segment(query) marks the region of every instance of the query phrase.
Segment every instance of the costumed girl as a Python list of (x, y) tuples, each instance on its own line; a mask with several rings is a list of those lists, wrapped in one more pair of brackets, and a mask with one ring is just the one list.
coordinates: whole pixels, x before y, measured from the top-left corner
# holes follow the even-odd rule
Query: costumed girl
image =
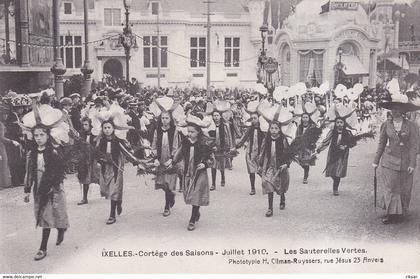
[(186, 119), (188, 134), (182, 141), (181, 145), (176, 152), (173, 158), (172, 165), (182, 161), (184, 165), (183, 177), (184, 189), (183, 193), (185, 203), (192, 206), (192, 214), (187, 229), (192, 232), (195, 228), (195, 224), (200, 218), (200, 206), (209, 206), (209, 185), (207, 171), (206, 169), (212, 165), (212, 151), (201, 129), (209, 127), (210, 123), (206, 123), (196, 116), (188, 115)]
[[(318, 122), (320, 117), (320, 113), (316, 106), (309, 102), (307, 102), (301, 106), (298, 105), (296, 109), (293, 112), (294, 115), (300, 117), (300, 122), (297, 128), (296, 137), (300, 137), (307, 133), (312, 133), (317, 127)], [(307, 184), (309, 175), (310, 166), (315, 166), (315, 161), (316, 159), (314, 155), (316, 147), (316, 143), (313, 143), (308, 146), (303, 146), (299, 151), (297, 158), (298, 163), (302, 167), (304, 171), (303, 184)]]
[(225, 101), (215, 101), (213, 104), (209, 103), (207, 113), (212, 115), (212, 118), (214, 123), (213, 127), (209, 127), (209, 132), (210, 137), (215, 138), (215, 145), (213, 148), (215, 159), (212, 168), (211, 172), (212, 176), (212, 185), (210, 191), (216, 190), (216, 182), (217, 170), (220, 170), (221, 178), (221, 186), (224, 187), (225, 185), (225, 169), (231, 168), (231, 159), (226, 157), (226, 154), (230, 152), (234, 145), (229, 125), (221, 115), (226, 112), (230, 109), (230, 103)]
[(25, 202), (29, 202), (31, 189), (33, 191), (36, 226), (43, 227), (41, 245), (34, 258), (36, 260), (42, 260), (47, 254), (47, 245), (51, 229), (55, 227), (58, 231), (56, 245), (60, 245), (64, 239), (64, 233), (69, 226), (63, 182), (65, 175), (65, 166), (63, 158), (54, 146), (60, 145), (69, 141), (69, 126), (63, 120), (63, 115), (61, 111), (46, 105), (39, 108), (35, 106), (33, 111), (25, 115), (22, 120), (23, 124), (21, 125), (29, 140), (34, 139), (33, 145), (27, 155), (25, 194)]
[[(177, 131), (172, 113), (177, 107), (181, 108), (172, 98), (166, 97), (162, 97), (155, 100), (158, 110), (153, 110), (155, 115), (157, 118), (157, 126), (154, 132), (152, 145), (152, 149), (155, 159), (155, 166), (163, 167), (164, 170), (166, 164), (169, 163), (178, 147), (180, 136)], [(171, 214), (170, 209), (175, 205), (175, 195), (174, 191), (176, 190), (177, 174), (175, 173), (166, 173), (167, 172), (156, 173), (155, 188), (157, 190), (162, 189), (165, 194), (165, 203), (163, 215), (165, 218)]]
[[(392, 118), (383, 123), (380, 130), (380, 134), (377, 152), (373, 164), (375, 170), (380, 164), (379, 173), (379, 181), (382, 187), (383, 191), (382, 197), (379, 202), (380, 206), (387, 212), (382, 221), (385, 225), (397, 221), (399, 216), (407, 217), (412, 192), (414, 172), (416, 165), (416, 157), (418, 152), (419, 134), (419, 130), (415, 123), (407, 120), (403, 118), (402, 114), (411, 111), (415, 111), (420, 109), (419, 105), (414, 105), (408, 97), (400, 93), (397, 80), (392, 80), (388, 86), (391, 95), (390, 99), (380, 103), (381, 107), (391, 110)], [(420, 102), (415, 103), (420, 105)]]
[(108, 225), (116, 223), (116, 210), (119, 216), (122, 212), (123, 183), (124, 164), (126, 159), (134, 165), (138, 165), (139, 161), (133, 154), (126, 139), (127, 132), (131, 127), (127, 126), (127, 117), (119, 106), (111, 105), (109, 111), (102, 111), (95, 114), (92, 123), (93, 126), (92, 133), (98, 137), (96, 142), (95, 151), (95, 157), (100, 164), (99, 181), (101, 189), (101, 193), (105, 195), (110, 201), (110, 215), (106, 223)]
[(257, 109), (260, 101), (253, 101), (248, 103), (246, 110), (247, 114), (249, 115), (249, 119), (245, 121), (251, 124), (250, 125), (236, 146), (237, 149), (241, 147), (245, 144), (247, 144), (245, 157), (246, 161), (247, 169), (249, 176), (251, 187), (250, 195), (255, 195), (255, 175), (258, 170), (258, 163), (257, 159), (260, 152), (262, 143), (265, 136), (263, 132), (260, 127), (259, 115)]
[(83, 205), (88, 203), (88, 199), (87, 197), (89, 189), (89, 185), (93, 183), (99, 184), (99, 169), (97, 166), (97, 162), (94, 155), (94, 148), (96, 144), (95, 137), (92, 133), (92, 121), (88, 117), (84, 117), (81, 121), (82, 130), (80, 134), (83, 141), (79, 147), (81, 151), (83, 157), (79, 161), (77, 167), (77, 175), (79, 182), (83, 188), (83, 196), (82, 200), (77, 205)]
[[(286, 109), (279, 105), (275, 105), (269, 108), (265, 106), (259, 106), (258, 110), (260, 113), (269, 124), (268, 132), (264, 140), (259, 157), (259, 174), (262, 179), (262, 190), (264, 195), (268, 193), (268, 209), (265, 215), (267, 217), (273, 216), (273, 206), (274, 192), (281, 196), (280, 201), (280, 210), (284, 210), (286, 200), (285, 195), (289, 187), (289, 171), (288, 169), (291, 163), (291, 158), (285, 152), (289, 145), (288, 138), (293, 139), (295, 134), (296, 126), (293, 122), (293, 115)], [(266, 126), (267, 122), (263, 125)]]
[(349, 154), (349, 150), (356, 145), (356, 141), (350, 129), (351, 129), (357, 125), (357, 117), (355, 112), (352, 108), (339, 104), (333, 105), (327, 113), (328, 120), (334, 122), (333, 127), (328, 133), (325, 138), (316, 149), (316, 152), (319, 153), (324, 150), (329, 146), (326, 168), (325, 167), (325, 177), (331, 177), (333, 181), (333, 195), (338, 197), (339, 193), (338, 189), (341, 179), (347, 176), (347, 170)]

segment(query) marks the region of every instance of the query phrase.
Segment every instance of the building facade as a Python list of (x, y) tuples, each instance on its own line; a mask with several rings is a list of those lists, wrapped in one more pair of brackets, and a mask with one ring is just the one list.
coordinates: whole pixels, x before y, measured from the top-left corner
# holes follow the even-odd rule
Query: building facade
[(10, 89), (21, 93), (36, 92), (41, 88), (45, 88), (49, 86), (53, 83), (53, 76), (50, 70), (53, 63), (53, 58), (52, 35), (53, 31), (52, 16), (52, 1), (48, 0), (0, 0), (0, 94)]
[[(137, 35), (137, 43), (135, 48), (131, 50), (130, 75), (145, 85), (157, 86), (157, 73), (158, 59), (160, 62), (161, 86), (184, 86), (189, 85), (206, 86), (207, 40), (207, 4), (196, 0), (135, 0), (130, 8), (130, 21), (133, 33)], [(259, 28), (263, 21), (264, 0), (254, 0), (244, 1), (230, 0), (222, 1), (218, 0), (211, 4), (210, 60), (211, 76), (211, 84), (216, 87), (253, 86), (256, 81), (256, 63), (261, 43)], [(118, 43), (118, 36), (124, 27), (120, 24), (125, 20), (123, 1), (107, 0), (90, 0), (89, 5), (89, 21), (90, 43), (90, 60), (94, 71), (93, 78), (100, 81), (104, 73), (119, 77), (126, 77), (126, 62), (124, 50)], [(84, 61), (83, 44), (83, 0), (63, 0), (61, 6), (60, 23), (63, 60), (67, 68), (66, 76), (79, 74)], [(158, 47), (158, 34), (161, 40)], [(160, 59), (158, 55), (160, 49)]]
[(397, 77), (402, 77), (409, 73), (419, 73), (420, 67), (420, 37), (419, 33), (420, 27), (420, 0), (409, 1), (401, 3), (393, 0), (378, 0), (371, 14), (370, 19), (372, 25), (379, 30), (378, 34), (380, 39), (380, 50), (378, 64), (378, 72), (381, 79), (385, 74), (388, 78)]
[[(344, 2), (340, 0), (334, 1), (312, 0), (304, 0), (297, 4), (293, 13), (285, 20), (281, 29), (276, 33), (273, 52), (282, 67), (280, 77), (282, 85), (292, 85), (298, 82), (306, 82), (315, 86), (327, 81), (332, 85), (343, 83), (349, 86), (357, 82), (361, 82), (367, 86), (372, 87), (376, 86), (377, 54), (380, 47), (379, 30), (370, 24), (369, 17), (366, 11), (358, 1), (352, 1)], [(343, 66), (341, 71), (336, 67), (340, 61)]]
[(419, 18), (420, 10), (420, 0), (412, 1), (410, 5), (397, 5), (393, 6), (393, 15), (394, 20), (398, 21), (398, 41), (396, 47), (400, 58), (404, 58), (407, 62), (409, 66), (409, 72), (411, 73), (420, 74), (420, 16)]

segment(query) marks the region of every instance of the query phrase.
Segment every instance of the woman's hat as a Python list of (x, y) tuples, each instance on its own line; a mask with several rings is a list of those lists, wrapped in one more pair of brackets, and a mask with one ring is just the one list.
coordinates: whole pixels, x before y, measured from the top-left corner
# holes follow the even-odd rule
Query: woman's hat
[(286, 109), (279, 105), (274, 105), (268, 110), (263, 112), (259, 111), (265, 119), (270, 123), (275, 122), (279, 123), (281, 125), (288, 125), (293, 119), (293, 114)]
[(163, 97), (157, 98), (156, 100), (149, 105), (149, 110), (155, 117), (159, 117), (160, 116), (162, 112), (168, 112), (172, 113), (179, 105), (179, 103), (175, 102), (172, 98), (165, 96)]
[(63, 106), (72, 106), (72, 100), (70, 98), (66, 97), (65, 97), (60, 100), (60, 104)]
[(403, 112), (415, 111), (420, 109), (420, 106), (417, 105), (416, 99), (412, 100), (406, 95), (401, 93), (399, 85), (398, 80), (394, 78), (387, 84), (386, 88), (389, 94), (387, 94), (384, 98), (378, 105), (383, 108), (392, 110), (393, 109), (397, 109)]
[(189, 114), (185, 120), (185, 122), (188, 124), (186, 125), (190, 124), (195, 125), (201, 128), (207, 128), (209, 127), (211, 123), (208, 121), (204, 121), (198, 117), (190, 114), (190, 116)]
[(350, 128), (354, 130), (358, 123), (358, 121), (357, 116), (355, 112), (356, 110), (350, 106), (346, 106), (342, 104), (335, 104), (337, 105), (332, 105), (327, 113), (327, 116), (330, 121), (334, 121), (338, 118), (339, 118), (343, 119)]
[(252, 101), (248, 103), (246, 109), (245, 109), (247, 113), (251, 114), (254, 113), (258, 113), (258, 107), (260, 104), (260, 102), (256, 100), (257, 101)]
[(172, 98), (168, 97), (159, 97), (161, 98), (157, 98), (155, 101), (157, 105), (162, 112), (171, 112), (180, 104), (175, 102)]
[(347, 87), (342, 84), (338, 84), (335, 89), (334, 92), (335, 96), (338, 98), (342, 98), (347, 95), (348, 91)]
[(282, 133), (289, 139), (294, 139), (296, 131), (296, 126), (293, 122), (294, 118), (292, 113), (281, 105), (275, 104), (268, 108), (266, 103), (258, 108), (259, 111), (262, 117), (266, 122), (260, 120), (260, 127), (266, 127), (268, 122), (270, 124), (274, 123), (278, 123), (280, 125)]
[(18, 95), (16, 96), (11, 98), (10, 101), (10, 105), (14, 107), (18, 107), (31, 106), (32, 104), (32, 100), (29, 96), (25, 95)]
[(212, 103), (208, 103), (206, 109), (206, 114), (211, 114), (215, 112), (219, 112), (221, 114), (231, 109), (231, 105), (228, 101), (222, 100), (217, 100)]
[(319, 121), (320, 115), (321, 114), (316, 105), (310, 102), (306, 102), (305, 104), (298, 105), (293, 112), (294, 116), (299, 118), (302, 117), (303, 114), (308, 114), (311, 119), (314, 123), (317, 123)]
[(74, 93), (69, 96), (71, 99), (77, 98), (81, 98), (81, 95), (78, 93)]
[(307, 93), (307, 88), (305, 83), (301, 82), (298, 83), (290, 87), (291, 96), (301, 96)]
[(254, 88), (257, 93), (261, 95), (267, 95), (267, 89), (263, 84), (259, 83), (258, 82), (255, 86), (255, 88)]
[(22, 119), (22, 123), (21, 125), (23, 132), (27, 135), (29, 139), (32, 139), (32, 129), (38, 126), (50, 129), (50, 134), (53, 139), (59, 144), (61, 144), (69, 142), (69, 128), (68, 124), (64, 122), (63, 114), (61, 110), (53, 108), (48, 105), (42, 105), (40, 106), (34, 105), (33, 110), (25, 115)]
[(283, 99), (287, 99), (292, 96), (291, 95), (290, 88), (286, 86), (277, 86), (273, 93), (273, 97), (277, 102), (281, 102)]
[(96, 136), (100, 134), (102, 129), (102, 123), (105, 121), (109, 121), (113, 123), (115, 129), (114, 134), (119, 138), (125, 140), (127, 135), (128, 130), (134, 129), (134, 127), (127, 125), (129, 117), (125, 112), (125, 110), (118, 105), (113, 103), (108, 110), (98, 111), (88, 116), (92, 119), (92, 134)]

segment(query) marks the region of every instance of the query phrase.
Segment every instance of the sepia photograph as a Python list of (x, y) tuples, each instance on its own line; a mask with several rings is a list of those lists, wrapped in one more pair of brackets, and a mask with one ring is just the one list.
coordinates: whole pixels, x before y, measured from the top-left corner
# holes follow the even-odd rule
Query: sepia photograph
[(214, 275), (233, 278), (240, 275), (309, 278), (419, 278), (420, 268), (420, 0), (0, 0), (0, 275), (2, 279), (45, 278), (135, 278), (160, 275), (181, 277)]

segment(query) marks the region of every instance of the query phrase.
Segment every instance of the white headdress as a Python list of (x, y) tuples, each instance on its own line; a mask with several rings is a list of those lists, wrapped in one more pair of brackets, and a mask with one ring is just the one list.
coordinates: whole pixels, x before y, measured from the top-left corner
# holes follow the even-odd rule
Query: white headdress
[(34, 105), (33, 110), (25, 115), (22, 119), (22, 123), (19, 125), (23, 128), (23, 133), (30, 139), (32, 139), (32, 130), (36, 127), (41, 127), (46, 128), (50, 130), (50, 136), (54, 139), (57, 144), (63, 144), (69, 142), (69, 128), (68, 124), (64, 122), (63, 115), (62, 111), (55, 109), (48, 105), (42, 105), (40, 106)]
[(114, 134), (119, 138), (125, 140), (127, 135), (128, 130), (133, 129), (130, 125), (129, 127), (127, 123), (129, 119), (128, 115), (125, 112), (123, 108), (118, 105), (113, 103), (108, 110), (95, 111), (89, 115), (92, 121), (92, 134), (96, 136), (100, 135), (102, 130), (102, 123), (105, 121), (112, 121), (115, 129)]

